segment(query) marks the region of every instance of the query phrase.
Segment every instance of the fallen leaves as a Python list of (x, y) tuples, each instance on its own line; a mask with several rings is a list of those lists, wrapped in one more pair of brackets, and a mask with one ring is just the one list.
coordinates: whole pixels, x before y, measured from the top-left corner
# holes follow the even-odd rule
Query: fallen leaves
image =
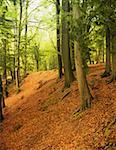
[(107, 150), (111, 148), (115, 148), (116, 137), (115, 134), (115, 125), (116, 123), (114, 119), (116, 114), (116, 84), (112, 83), (108, 85), (106, 84), (105, 79), (100, 79), (100, 74), (103, 72), (104, 66), (98, 65), (94, 66), (94, 65), (90, 67), (90, 73), (88, 76), (89, 83), (91, 84), (93, 91), (94, 99), (92, 103), (92, 107), (84, 112), (81, 116), (77, 118), (72, 115), (79, 107), (80, 104), (78, 86), (76, 80), (69, 89), (62, 91), (64, 84), (64, 79), (60, 80), (57, 79), (57, 71), (51, 71), (34, 73), (27, 76), (22, 85), (21, 91), (18, 95), (14, 94), (13, 90), (11, 89), (10, 97), (6, 101), (7, 106), (4, 111), (5, 118), (4, 122), (0, 126), (0, 150), (64, 150), (98, 150), (102, 149)]

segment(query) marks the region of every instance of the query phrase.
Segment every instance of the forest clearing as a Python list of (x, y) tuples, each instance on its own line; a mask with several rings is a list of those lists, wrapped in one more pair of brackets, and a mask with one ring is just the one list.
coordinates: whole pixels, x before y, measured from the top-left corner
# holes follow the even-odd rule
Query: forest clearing
[[(116, 119), (115, 117), (116, 113), (116, 84), (112, 83), (112, 84), (107, 85), (106, 81), (109, 78), (101, 79), (100, 76), (104, 69), (104, 65), (93, 65), (90, 68), (90, 74), (88, 75), (89, 83), (92, 87), (94, 96), (92, 103), (92, 108), (88, 109), (78, 116), (77, 117), (75, 113), (79, 106), (79, 93), (77, 83), (76, 81), (74, 82), (68, 91), (62, 91), (64, 79), (60, 80), (57, 79), (57, 70), (39, 72), (30, 74), (23, 82), (21, 88), (21, 92), (17, 95), (13, 93), (13, 87), (11, 91), (9, 98), (6, 99), (6, 106), (4, 114), (5, 120), (0, 126), (0, 150), (8, 150), (6, 149), (15, 150), (78, 150), (98, 150), (103, 149), (105, 150), (112, 149), (112, 150), (116, 148), (116, 125), (115, 127)], [(93, 81), (95, 83), (92, 85)]]
[(0, 0), (0, 150), (116, 150), (116, 0)]

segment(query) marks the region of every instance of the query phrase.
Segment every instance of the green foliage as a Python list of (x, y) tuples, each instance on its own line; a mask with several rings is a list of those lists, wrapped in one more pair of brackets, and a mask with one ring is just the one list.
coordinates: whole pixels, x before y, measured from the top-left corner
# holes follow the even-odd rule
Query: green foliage
[[(70, 28), (70, 38), (72, 42), (74, 39), (78, 39), (80, 41), (82, 50), (82, 55), (85, 66), (84, 66), (87, 71), (87, 65), (90, 59), (95, 61), (97, 56), (96, 55), (102, 47), (105, 34), (105, 30), (108, 25), (112, 31), (114, 31), (113, 27), (115, 23), (116, 17), (115, 9), (116, 7), (116, 1), (111, 1), (111, 5), (109, 0), (107, 2), (103, 0), (89, 0), (85, 1), (79, 0), (70, 0), (70, 11), (65, 13), (63, 12), (62, 8), (60, 8), (63, 15), (62, 17), (65, 18)], [(40, 61), (39, 62), (39, 68), (40, 70), (57, 68), (57, 59), (55, 30), (56, 30), (56, 23), (55, 0), (42, 0), (37, 2), (35, 1), (32, 9), (30, 0), (29, 2), (29, 6), (27, 22), (28, 24), (28, 29), (26, 45), (27, 47), (27, 72), (35, 71), (36, 60)], [(17, 58), (17, 47), (19, 16), (19, 0), (2, 0), (0, 3), (0, 68), (2, 72), (3, 70), (4, 58), (3, 41), (5, 38), (7, 45), (6, 47), (7, 51), (6, 55), (7, 67), (8, 71), (13, 70), (14, 66), (14, 58)], [(21, 73), (24, 69), (25, 57), (25, 19), (26, 21), (25, 14), (26, 0), (23, 3), (23, 17), (21, 29), (22, 30), (21, 39), (20, 57), (21, 63)], [(75, 20), (73, 17), (73, 6), (78, 6), (81, 12), (81, 17)], [(61, 16), (60, 17), (61, 20)]]

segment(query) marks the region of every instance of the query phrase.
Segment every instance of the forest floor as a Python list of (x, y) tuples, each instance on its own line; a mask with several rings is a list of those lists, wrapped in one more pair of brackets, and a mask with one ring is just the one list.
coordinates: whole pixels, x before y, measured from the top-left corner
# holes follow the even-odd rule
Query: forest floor
[(112, 150), (116, 149), (116, 83), (107, 84), (105, 80), (109, 80), (109, 77), (101, 79), (100, 75), (104, 70), (104, 65), (90, 65), (90, 72), (88, 76), (88, 81), (91, 88), (92, 92), (94, 98), (92, 102), (92, 107), (88, 109), (79, 115), (76, 115), (75, 111), (79, 108), (80, 102), (77, 80), (73, 83), (70, 89), (63, 90), (64, 79), (60, 80), (57, 79), (57, 70), (39, 72), (30, 74), (24, 80), (21, 87), (21, 91), (19, 94), (15, 94), (13, 86), (10, 91), (10, 96), (6, 100), (6, 107), (4, 110), (4, 121), (0, 125), (0, 150)]

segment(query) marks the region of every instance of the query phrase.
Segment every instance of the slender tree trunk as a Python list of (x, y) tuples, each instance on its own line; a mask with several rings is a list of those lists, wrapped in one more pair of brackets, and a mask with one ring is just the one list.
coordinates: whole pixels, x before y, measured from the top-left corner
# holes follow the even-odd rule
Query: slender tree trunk
[(110, 31), (108, 27), (106, 30), (106, 71), (109, 75), (111, 71), (110, 57)]
[[(15, 81), (16, 79), (16, 64), (17, 58), (16, 60), (17, 57), (16, 53), (18, 49), (18, 44), (17, 46), (18, 42), (17, 35), (18, 35), (17, 24), (17, 14), (16, 1), (14, 1), (14, 5), (15, 11), (16, 16), (14, 24), (14, 51), (13, 64), (13, 77)], [(16, 84), (16, 90), (18, 88)], [(16, 80), (16, 82), (17, 82), (17, 81)]]
[[(3, 79), (5, 79), (5, 85), (7, 82), (7, 72), (6, 63), (6, 59), (7, 55), (6, 57), (7, 51), (7, 40), (6, 39), (2, 39), (3, 46), (3, 50), (4, 54), (3, 57), (4, 61), (3, 68)], [(5, 13), (4, 11), (2, 16), (4, 20), (5, 18), (5, 16), (6, 12)], [(3, 28), (5, 26), (5, 22), (3, 20)], [(6, 35), (5, 31), (4, 33), (3, 33), (5, 37)]]
[(2, 93), (3, 95), (2, 90), (3, 90), (2, 87), (2, 83), (1, 74), (0, 76), (0, 122), (2, 122), (3, 118), (2, 105), (2, 100), (3, 96)]
[[(7, 51), (6, 47), (7, 43), (6, 39), (3, 39), (3, 43), (4, 55), (4, 64), (3, 71), (4, 69), (3, 78), (5, 81), (4, 87), (6, 87), (4, 89), (5, 97), (8, 97), (8, 93), (7, 95), (8, 91), (8, 87), (6, 86), (8, 86), (7, 81), (7, 68), (6, 63)], [(4, 105), (5, 103), (3, 98), (3, 100)]]
[(6, 63), (6, 39), (3, 39), (3, 47), (4, 55), (4, 59), (3, 72), (3, 79), (7, 80), (7, 76)]
[(82, 58), (81, 49), (78, 42), (75, 42), (75, 52), (76, 56), (75, 61), (76, 67), (77, 77), (79, 89), (81, 101), (81, 110), (85, 110), (86, 108), (91, 106), (92, 95), (91, 95), (88, 85), (87, 81), (86, 76), (83, 69), (83, 63)]
[(105, 71), (101, 76), (101, 77), (105, 77), (109, 76), (111, 72), (111, 68), (110, 57), (110, 32), (109, 27), (107, 27), (106, 32), (106, 64)]
[(72, 65), (72, 70), (75, 71), (76, 70), (75, 63), (75, 57), (74, 46), (74, 42), (71, 41), (71, 53)]
[[(72, 70), (75, 71), (76, 70), (75, 65), (75, 58), (74, 45), (74, 40), (71, 35), (71, 34), (70, 35), (70, 44), (71, 56), (71, 60)], [(70, 34), (72, 32), (72, 30), (73, 26), (71, 21), (73, 20), (73, 1), (71, 0), (70, 3), (69, 13), (70, 13)]]
[(0, 122), (2, 122), (3, 118), (2, 105), (2, 99), (0, 94)]
[(29, 2), (30, 1), (26, 0), (26, 8), (25, 12), (26, 10), (25, 19), (25, 46), (24, 59), (24, 76), (26, 76), (27, 70), (27, 38), (28, 24), (28, 8)]
[[(78, 39), (76, 42), (75, 40), (75, 59), (76, 69), (78, 84), (80, 94), (81, 102), (81, 106), (80, 111), (84, 110), (89, 107), (91, 106), (92, 94), (91, 96), (90, 90), (88, 86), (88, 85), (87, 81), (86, 76), (83, 69), (84, 64), (83, 63), (82, 56), (81, 52), (82, 53), (79, 41)], [(74, 18), (76, 19), (80, 18), (81, 14), (80, 16), (80, 11), (78, 7), (76, 6), (74, 6)]]
[(21, 36), (22, 26), (21, 28), (22, 24), (22, 0), (20, 0), (20, 14), (19, 23), (19, 27), (18, 40), (18, 56), (17, 61), (18, 63), (17, 67), (17, 69), (16, 73), (17, 71), (16, 75), (18, 76), (16, 78), (17, 82), (16, 80), (17, 85), (16, 83), (17, 89), (17, 93), (19, 90), (20, 76), (20, 48), (21, 40)]
[(58, 58), (58, 69), (59, 79), (63, 78), (62, 77), (62, 58), (60, 52), (61, 54), (60, 47), (60, 0), (56, 0), (56, 12), (57, 20), (56, 24), (57, 28), (56, 26), (57, 30), (56, 29), (57, 40), (57, 44)]
[(102, 53), (102, 61), (104, 64), (104, 33), (103, 35), (103, 40)]
[(65, 81), (65, 87), (70, 87), (71, 84), (74, 80), (74, 76), (72, 70), (71, 63), (70, 54), (70, 50), (69, 35), (69, 25), (66, 18), (67, 18), (67, 15), (69, 7), (69, 2), (68, 0), (66, 1), (67, 0), (62, 0), (62, 8), (64, 12), (63, 14), (62, 12), (62, 53), (64, 65), (64, 69)]
[(13, 80), (17, 79), (15, 77), (15, 55), (14, 53), (13, 62)]
[[(112, 34), (112, 81), (116, 81), (116, 33), (115, 32)], [(115, 26), (114, 28), (116, 28)], [(115, 29), (114, 32), (115, 30), (116, 31)]]
[(39, 62), (40, 61), (36, 60), (36, 67), (37, 73), (39, 70)]

